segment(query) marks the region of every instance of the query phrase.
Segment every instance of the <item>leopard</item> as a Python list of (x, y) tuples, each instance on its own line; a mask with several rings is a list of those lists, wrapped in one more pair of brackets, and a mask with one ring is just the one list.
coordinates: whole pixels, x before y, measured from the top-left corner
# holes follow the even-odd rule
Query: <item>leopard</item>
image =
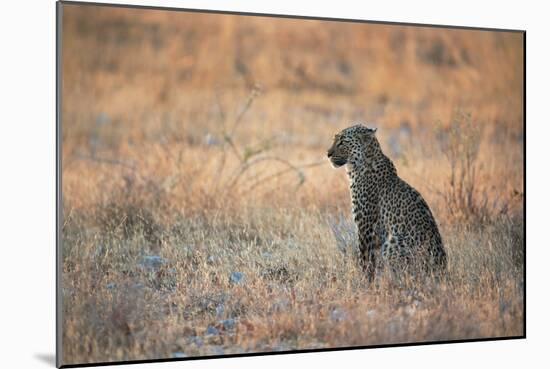
[(370, 128), (360, 122), (342, 130), (335, 135), (332, 146), (327, 150), (327, 155), (333, 167), (338, 168), (346, 165), (351, 197), (352, 216), (357, 228), (360, 263), (369, 283), (385, 270), (390, 270), (391, 275), (409, 275), (440, 276), (447, 271), (447, 254), (435, 219), (427, 203), (418, 191), (398, 176), (396, 168), (391, 159), (385, 155), (376, 136), (377, 128)]

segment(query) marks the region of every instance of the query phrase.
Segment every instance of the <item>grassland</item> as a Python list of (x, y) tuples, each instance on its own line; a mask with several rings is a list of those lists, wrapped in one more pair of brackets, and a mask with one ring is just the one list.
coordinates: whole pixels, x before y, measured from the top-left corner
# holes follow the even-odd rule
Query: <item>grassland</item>
[[(62, 223), (63, 364), (145, 359), (522, 335), (523, 327), (523, 85), (522, 39), (520, 34), (375, 25), (81, 7), (65, 6), (63, 23)], [(399, 175), (420, 191), (430, 205), (439, 224), (449, 256), (449, 278), (438, 285), (394, 285), (383, 277), (369, 287), (354, 260), (355, 229), (351, 221), (348, 186), (344, 170), (334, 170), (324, 156), (334, 134), (357, 120), (375, 127), (384, 152), (395, 162)]]

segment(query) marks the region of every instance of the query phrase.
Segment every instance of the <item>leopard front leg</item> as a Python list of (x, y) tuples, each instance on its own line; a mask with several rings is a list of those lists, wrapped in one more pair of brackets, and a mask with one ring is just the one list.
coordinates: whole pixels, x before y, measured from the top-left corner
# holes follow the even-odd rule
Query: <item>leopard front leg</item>
[(361, 264), (362, 268), (366, 275), (369, 283), (374, 280), (377, 262), (377, 255), (380, 251), (380, 247), (377, 236), (375, 230), (376, 228), (374, 224), (369, 224), (362, 227), (359, 232), (359, 246), (361, 257)]

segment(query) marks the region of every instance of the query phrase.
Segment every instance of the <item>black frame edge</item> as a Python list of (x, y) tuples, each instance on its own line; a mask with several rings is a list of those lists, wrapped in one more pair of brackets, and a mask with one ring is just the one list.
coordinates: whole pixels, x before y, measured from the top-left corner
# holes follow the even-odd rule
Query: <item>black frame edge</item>
[(527, 255), (526, 257), (527, 249), (527, 214), (526, 210), (527, 204), (527, 168), (527, 152), (526, 148), (527, 144), (527, 119), (526, 114), (527, 108), (526, 93), (527, 75), (526, 77), (527, 65), (527, 59), (526, 42), (527, 36), (525, 30), (523, 33), (523, 146), (523, 190), (524, 194), (523, 199), (523, 203), (524, 241), (523, 280), (523, 290), (524, 294), (523, 299), (523, 315), (524, 319), (523, 324), (523, 335), (525, 339), (527, 336), (527, 326), (526, 322), (527, 310), (527, 292), (526, 294), (527, 286)]

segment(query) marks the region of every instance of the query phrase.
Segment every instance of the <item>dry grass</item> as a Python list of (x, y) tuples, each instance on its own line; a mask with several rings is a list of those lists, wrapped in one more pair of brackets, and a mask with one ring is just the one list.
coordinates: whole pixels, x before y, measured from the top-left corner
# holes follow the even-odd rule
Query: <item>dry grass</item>
[[(522, 40), (519, 34), (225, 16), (93, 8), (70, 5), (64, 11), (63, 78), (63, 360), (63, 364), (186, 356), (523, 335), (523, 171)], [(384, 151), (395, 161), (399, 174), (423, 194), (438, 220), (449, 256), (450, 277), (439, 284), (397, 286), (382, 275), (374, 286), (367, 286), (354, 257), (355, 228), (350, 221), (348, 184), (344, 172), (332, 169), (324, 156), (334, 133), (356, 120), (374, 122)], [(469, 112), (467, 124), (456, 118), (456, 111)], [(475, 155), (468, 154), (468, 143), (474, 142)]]

